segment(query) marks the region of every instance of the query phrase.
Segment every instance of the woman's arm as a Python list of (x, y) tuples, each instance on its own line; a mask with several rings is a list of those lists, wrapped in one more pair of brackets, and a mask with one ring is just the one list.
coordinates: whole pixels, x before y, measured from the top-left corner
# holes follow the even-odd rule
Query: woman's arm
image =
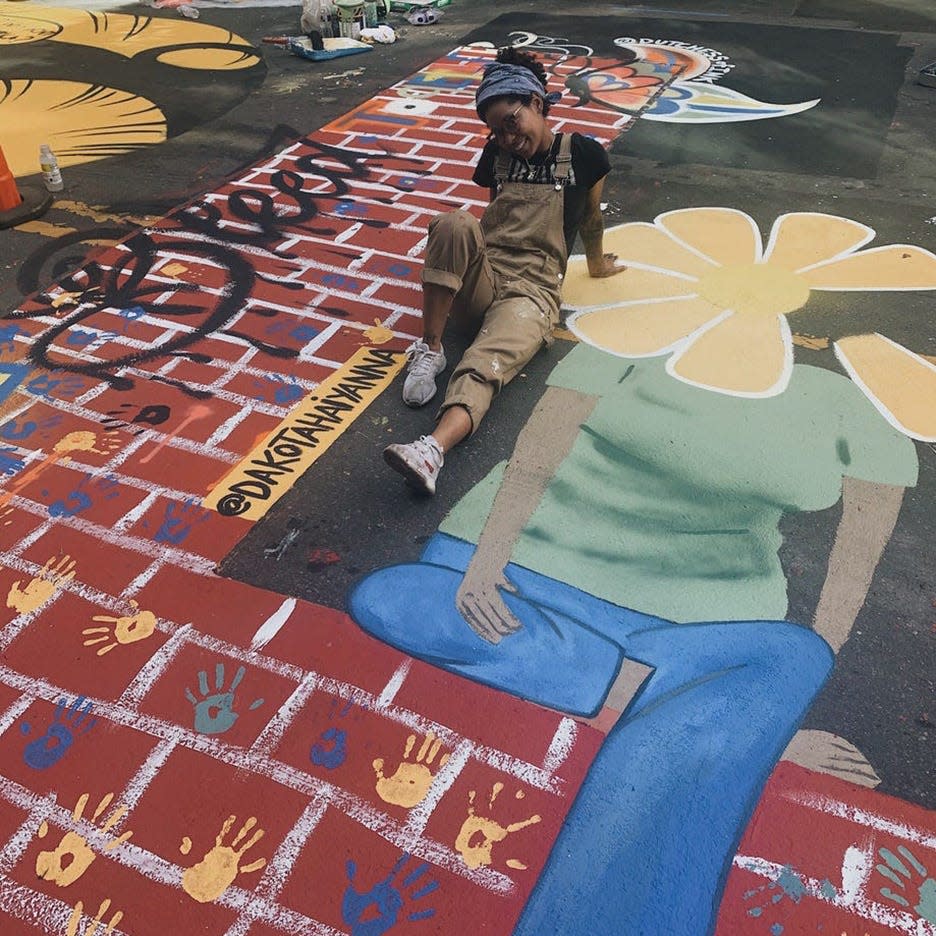
[(814, 615), (814, 628), (830, 645), (836, 653), (848, 639), (857, 616), (866, 599), (874, 572), (896, 523), (905, 488), (845, 477), (843, 481), (842, 514), (830, 556), (827, 574)]
[(618, 265), (616, 255), (603, 252), (603, 240), (604, 224), (601, 212), (601, 196), (605, 179), (601, 179), (588, 190), (585, 212), (579, 230), (584, 245), (589, 275), (596, 278), (605, 278), (616, 274), (626, 269), (625, 265)]
[(580, 427), (594, 408), (597, 398), (566, 388), (548, 387), (519, 435), (476, 549), (456, 596), (457, 608), (471, 628), (481, 637), (493, 643), (522, 626), (506, 606), (498, 589), (512, 591), (513, 587), (504, 574), (518, 536), (539, 503), (548, 484), (558, 467), (571, 450)]

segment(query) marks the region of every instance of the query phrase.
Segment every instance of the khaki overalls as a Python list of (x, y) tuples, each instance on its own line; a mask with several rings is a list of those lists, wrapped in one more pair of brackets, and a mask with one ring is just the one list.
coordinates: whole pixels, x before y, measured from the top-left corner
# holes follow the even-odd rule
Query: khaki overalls
[(437, 216), (430, 221), (423, 282), (443, 286), (456, 291), (451, 315), (458, 325), (478, 331), (475, 338), (454, 370), (439, 412), (458, 404), (468, 410), (474, 432), (487, 411), (495, 394), (521, 370), (539, 349), (551, 341), (551, 330), (559, 319), (561, 281), (568, 261), (564, 234), (564, 192), (571, 166), (571, 134), (561, 136), (553, 185), (506, 181), (511, 156), (500, 150), (494, 171), (498, 192), (479, 221), (462, 209)]

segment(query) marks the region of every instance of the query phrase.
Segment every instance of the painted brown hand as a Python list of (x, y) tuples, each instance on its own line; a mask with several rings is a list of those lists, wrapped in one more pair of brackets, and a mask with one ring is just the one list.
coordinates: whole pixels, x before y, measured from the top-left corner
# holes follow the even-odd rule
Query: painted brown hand
[[(75, 831), (68, 830), (53, 850), (40, 852), (36, 859), (35, 869), (38, 877), (66, 888), (79, 879), (92, 864), (96, 856), (87, 839)], [(118, 805), (102, 823), (101, 832), (108, 833), (119, 823), (128, 810), (126, 806)], [(108, 793), (100, 801), (90, 821), (96, 825), (109, 807), (114, 797), (114, 793)], [(86, 792), (78, 800), (72, 815), (76, 823), (81, 821), (90, 796)], [(121, 844), (132, 836), (132, 832), (128, 831), (112, 839), (104, 846), (104, 851), (109, 851)], [(44, 820), (40, 825), (37, 834), (40, 839), (48, 836), (49, 826)]]
[(58, 590), (66, 585), (74, 576), (75, 561), (66, 554), (56, 561), (54, 557), (49, 559), (42, 568), (38, 576), (21, 588), (22, 580), (15, 581), (7, 595), (7, 607), (15, 609), (18, 613), (27, 613), (36, 610), (48, 601)]
[[(406, 742), (403, 759), (392, 776), (386, 777), (383, 772), (384, 758), (377, 758), (372, 762), (377, 777), (376, 790), (381, 799), (390, 804), (411, 808), (421, 802), (427, 794), (435, 775), (431, 769), (442, 743), (430, 730), (417, 753), (415, 762), (410, 760), (417, 738), (415, 734), (410, 735)], [(438, 768), (444, 767), (450, 756), (445, 754), (439, 759)]]
[(522, 624), (509, 609), (503, 599), (501, 592), (516, 593), (516, 587), (504, 576), (503, 565), (488, 561), (476, 551), (456, 595), (456, 607), (467, 623), (478, 636), (496, 645), (502, 639), (520, 629)]
[[(541, 816), (535, 814), (524, 820), (514, 822), (504, 826), (492, 818), (477, 815), (475, 809), (476, 790), (469, 793), (469, 804), (468, 815), (463, 823), (455, 842), (455, 848), (461, 855), (466, 865), (473, 869), (491, 864), (494, 845), (503, 841), (511, 834), (541, 821)], [(505, 786), (499, 782), (494, 784), (488, 803), (488, 813), (494, 810), (496, 801)], [(527, 866), (516, 859), (511, 858), (504, 863), (509, 867), (520, 870), (525, 870)], [(518, 799), (524, 798), (521, 790), (514, 795)]]
[[(184, 871), (182, 877), (182, 887), (188, 895), (198, 902), (205, 903), (213, 901), (220, 897), (239, 875), (256, 871), (266, 866), (266, 859), (261, 858), (242, 866), (240, 862), (243, 855), (262, 838), (265, 833), (263, 829), (258, 828), (251, 834), (257, 824), (255, 816), (247, 819), (228, 845), (223, 843), (236, 822), (236, 816), (230, 815), (225, 821), (215, 841), (215, 846), (197, 863)], [(180, 849), (184, 855), (191, 850), (191, 840), (185, 838)]]

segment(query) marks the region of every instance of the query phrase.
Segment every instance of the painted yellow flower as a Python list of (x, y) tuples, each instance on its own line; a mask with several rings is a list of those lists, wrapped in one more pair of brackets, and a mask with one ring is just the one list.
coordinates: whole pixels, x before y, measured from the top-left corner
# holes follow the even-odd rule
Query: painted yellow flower
[[(564, 304), (574, 310), (567, 325), (578, 338), (606, 351), (628, 358), (668, 355), (667, 371), (675, 378), (701, 388), (732, 395), (756, 398), (777, 395), (787, 387), (793, 364), (793, 340), (787, 317), (805, 306), (811, 291), (895, 291), (936, 290), (936, 255), (918, 246), (894, 244), (861, 250), (876, 234), (870, 227), (847, 218), (811, 212), (785, 214), (777, 218), (764, 247), (755, 221), (744, 212), (719, 206), (676, 210), (659, 215), (652, 223), (628, 223), (606, 230), (604, 243), (629, 269), (608, 279), (590, 279), (583, 257), (571, 258), (563, 290)], [(835, 351), (846, 370), (890, 422), (910, 436), (928, 440), (936, 438), (936, 366), (880, 335), (859, 335), (836, 341)]]

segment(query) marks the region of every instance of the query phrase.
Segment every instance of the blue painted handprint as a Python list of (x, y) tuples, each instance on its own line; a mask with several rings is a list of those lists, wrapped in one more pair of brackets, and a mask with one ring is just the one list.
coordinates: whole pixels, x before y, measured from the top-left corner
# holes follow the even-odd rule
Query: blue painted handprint
[[(231, 681), (229, 688), (224, 692), (225, 668), (223, 663), (217, 663), (215, 669), (215, 693), (210, 693), (207, 673), (203, 670), (198, 672), (198, 685), (202, 699), (198, 700), (189, 689), (185, 689), (185, 695), (194, 708), (194, 727), (197, 732), (204, 734), (223, 734), (235, 724), (239, 716), (233, 709), (235, 693), (245, 674), (245, 667), (240, 666)], [(263, 704), (264, 699), (258, 698), (249, 706), (251, 711)]]
[[(310, 761), (329, 770), (335, 769), (343, 764), (347, 756), (347, 732), (335, 726), (330, 726), (320, 736), (310, 749)], [(349, 699), (345, 705), (337, 713), (337, 718), (342, 718), (347, 715), (353, 705), (353, 699)], [(334, 720), (339, 699), (335, 699), (332, 703), (330, 717)]]
[[(349, 884), (342, 899), (342, 914), (344, 922), (351, 927), (351, 936), (381, 936), (397, 923), (402, 909), (407, 902), (422, 899), (438, 888), (438, 882), (430, 879), (421, 884), (421, 880), (429, 869), (429, 865), (424, 862), (419, 864), (398, 882), (394, 880), (403, 874), (403, 869), (412, 856), (404, 852), (387, 877), (373, 886), (368, 892), (359, 892), (354, 886), (357, 869), (354, 861), (348, 861), (346, 867)], [(434, 915), (434, 907), (411, 912), (407, 918), (411, 921), (426, 919)], [(414, 888), (410, 893), (404, 892), (402, 888)]]
[[(57, 764), (71, 747), (76, 734), (85, 734), (93, 728), (98, 719), (91, 717), (92, 703), (83, 696), (78, 696), (65, 712), (66, 701), (64, 697), (58, 700), (52, 721), (43, 735), (26, 746), (23, 753), (24, 762), (30, 767), (37, 770), (45, 770)], [(23, 734), (28, 734), (32, 727), (27, 723), (20, 727)]]

